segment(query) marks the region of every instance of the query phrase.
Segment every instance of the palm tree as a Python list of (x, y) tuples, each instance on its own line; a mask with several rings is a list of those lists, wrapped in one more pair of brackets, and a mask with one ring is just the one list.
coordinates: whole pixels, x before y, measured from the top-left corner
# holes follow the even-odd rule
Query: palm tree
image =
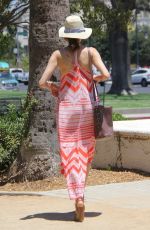
[(0, 32), (2, 32), (6, 27), (15, 26), (18, 24), (18, 19), (28, 10), (29, 6), (29, 1), (27, 0), (18, 0), (14, 1), (10, 0), (0, 1)]
[(52, 52), (62, 46), (62, 42), (58, 37), (58, 28), (64, 23), (65, 17), (69, 15), (69, 0), (30, 0), (30, 34), (29, 38), (30, 66), (30, 70), (29, 85), (28, 92), (32, 94), (38, 101), (38, 105), (34, 109), (30, 117), (29, 128), (26, 138), (23, 140), (22, 145), (20, 150), (22, 166), (20, 168), (23, 173), (23, 177), (33, 180), (43, 178), (50, 175), (56, 174), (58, 171), (59, 158), (56, 134), (56, 129), (55, 118), (56, 116), (54, 106), (55, 108), (55, 100), (48, 91), (39, 89), (38, 82), (47, 64), (49, 58)]

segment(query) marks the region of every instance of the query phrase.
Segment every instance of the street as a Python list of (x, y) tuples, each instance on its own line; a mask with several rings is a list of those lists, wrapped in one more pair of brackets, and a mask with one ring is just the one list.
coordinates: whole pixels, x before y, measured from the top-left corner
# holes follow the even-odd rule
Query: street
[(28, 85), (26, 85), (23, 83), (19, 83), (19, 90), (22, 91), (26, 91), (28, 87)]
[[(144, 93), (149, 94), (150, 92), (150, 85), (146, 86), (148, 87), (143, 87), (140, 85), (132, 85), (132, 88), (135, 92), (140, 93)], [(108, 92), (110, 88), (112, 83), (109, 81), (110, 82), (106, 82), (106, 94)], [(101, 84), (97, 84), (98, 91), (101, 92), (103, 91), (103, 87), (101, 86), (99, 85)]]

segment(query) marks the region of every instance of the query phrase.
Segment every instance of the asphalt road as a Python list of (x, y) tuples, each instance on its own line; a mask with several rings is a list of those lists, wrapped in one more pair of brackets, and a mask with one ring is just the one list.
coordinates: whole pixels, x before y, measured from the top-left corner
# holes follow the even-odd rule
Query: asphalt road
[[(132, 85), (132, 89), (136, 92), (139, 93), (143, 93), (150, 94), (150, 85), (149, 85), (146, 87), (142, 87), (139, 85)], [(106, 92), (108, 92), (111, 87), (111, 82), (107, 82), (106, 85)], [(98, 87), (98, 91), (101, 92), (103, 91), (103, 87), (101, 86), (99, 85), (101, 84), (97, 84)]]
[[(138, 93), (144, 93), (149, 94), (150, 92), (150, 85), (147, 87), (142, 87), (139, 85), (134, 85), (133, 84), (132, 89)], [(24, 85), (23, 83), (19, 83), (19, 89), (25, 91), (26, 91), (28, 86)], [(111, 86), (111, 82), (107, 82), (106, 85), (106, 92), (108, 92)], [(103, 87), (101, 87), (98, 83), (98, 89), (101, 93), (103, 89)]]
[(24, 85), (24, 83), (19, 83), (19, 90), (22, 91), (26, 91), (28, 87), (27, 85)]

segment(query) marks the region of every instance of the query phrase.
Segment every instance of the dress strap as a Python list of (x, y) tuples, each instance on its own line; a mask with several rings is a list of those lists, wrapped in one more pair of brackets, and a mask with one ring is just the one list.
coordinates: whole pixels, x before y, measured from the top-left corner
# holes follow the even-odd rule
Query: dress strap
[(89, 64), (91, 73), (92, 73), (92, 63), (91, 56), (90, 47), (87, 47), (89, 60)]
[(74, 53), (74, 61), (75, 65), (76, 65), (80, 64), (78, 62), (77, 49)]

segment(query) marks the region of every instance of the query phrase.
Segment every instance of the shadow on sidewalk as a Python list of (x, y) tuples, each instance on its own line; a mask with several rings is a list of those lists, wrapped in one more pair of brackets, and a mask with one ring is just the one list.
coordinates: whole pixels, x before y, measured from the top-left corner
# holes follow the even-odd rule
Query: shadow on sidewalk
[[(27, 216), (20, 219), (21, 220), (26, 220), (36, 218), (42, 218), (47, 220), (51, 220), (66, 221), (70, 221), (74, 220), (74, 212), (61, 213), (57, 212), (51, 212), (49, 213), (41, 213), (30, 215)], [(98, 212), (85, 212), (85, 217), (96, 217), (102, 215), (102, 213)]]

